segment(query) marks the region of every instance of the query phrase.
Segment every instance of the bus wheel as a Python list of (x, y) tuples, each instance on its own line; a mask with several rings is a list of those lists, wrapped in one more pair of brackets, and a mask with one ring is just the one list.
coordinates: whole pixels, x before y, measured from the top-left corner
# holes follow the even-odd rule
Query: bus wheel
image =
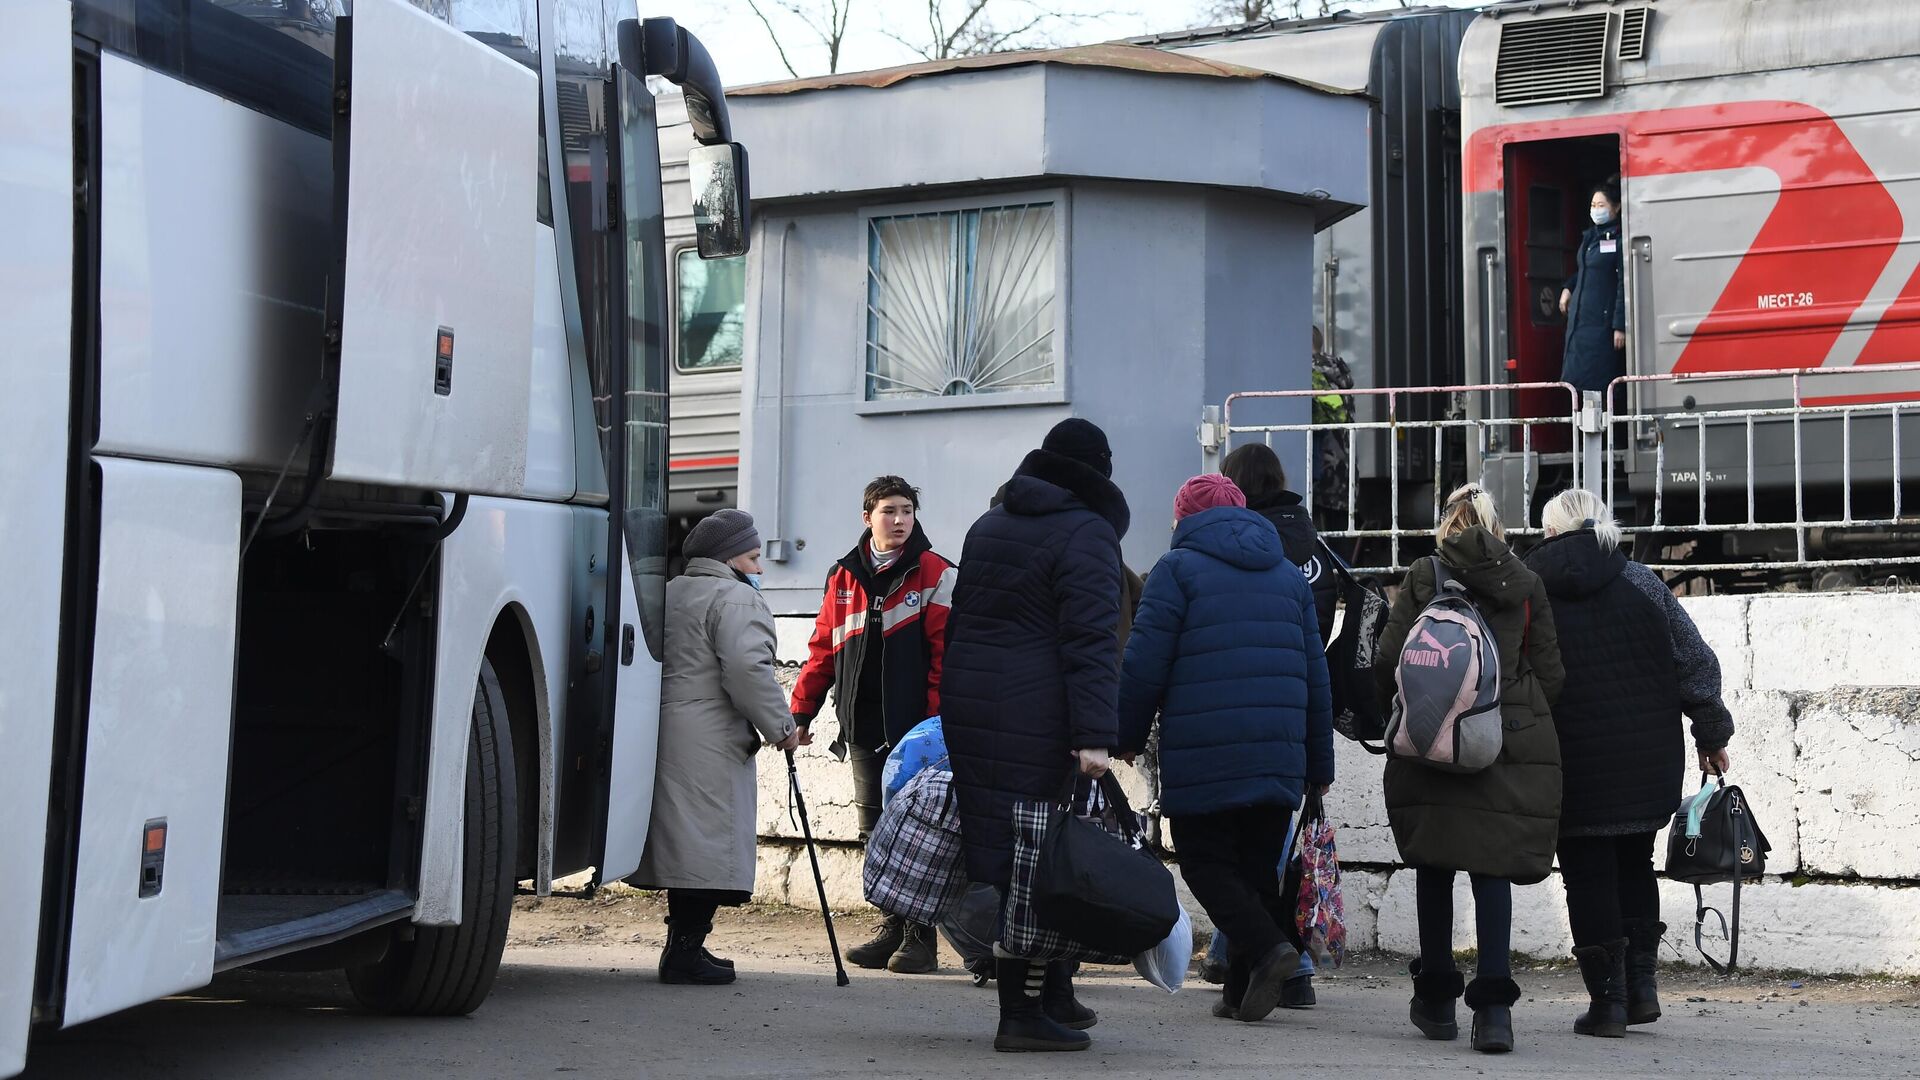
[(514, 755), (505, 699), (490, 663), (484, 658), (474, 697), (467, 767), (461, 924), (444, 927), (416, 926), (410, 940), (395, 939), (385, 957), (377, 963), (348, 969), (348, 981), (357, 999), (369, 1009), (396, 1014), (449, 1016), (470, 1013), (485, 1000), (494, 982), (503, 952), (514, 890), (515, 844), (518, 833)]

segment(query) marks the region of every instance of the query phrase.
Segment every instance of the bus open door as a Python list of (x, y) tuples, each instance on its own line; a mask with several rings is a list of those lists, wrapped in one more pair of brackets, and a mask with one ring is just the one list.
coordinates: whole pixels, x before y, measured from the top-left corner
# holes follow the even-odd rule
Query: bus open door
[(7, 554), (6, 602), (0, 605), (0, 823), (0, 872), (10, 891), (7, 919), (0, 920), (0, 1075), (12, 1075), (24, 1067), (39, 939), (48, 786), (59, 688), (59, 654), (70, 452), (69, 381), (72, 371), (74, 184), (73, 126), (46, 120), (73, 115), (74, 70), (71, 13), (65, 2), (26, 0), (10, 6), (0, 45), (0, 237), (0, 323), (6, 337), (6, 391), (0, 397), (0, 550)]

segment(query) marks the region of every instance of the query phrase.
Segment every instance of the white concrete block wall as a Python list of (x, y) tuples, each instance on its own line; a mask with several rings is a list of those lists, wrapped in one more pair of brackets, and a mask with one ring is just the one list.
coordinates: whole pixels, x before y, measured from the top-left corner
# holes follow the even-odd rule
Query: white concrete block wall
[(1752, 659), (1752, 688), (1804, 692), (1855, 686), (1920, 686), (1920, 596), (1910, 593), (1853, 593), (1839, 594), (1757, 596), (1751, 600), (1747, 622)]
[[(1727, 703), (1736, 720), (1731, 779), (1742, 787), (1772, 845), (1766, 882), (1743, 890), (1742, 957), (1746, 965), (1823, 972), (1920, 974), (1920, 671), (1920, 593), (1866, 593), (1685, 598), (1683, 604), (1721, 660)], [(1325, 803), (1337, 829), (1351, 944), (1406, 952), (1415, 949), (1414, 875), (1400, 866), (1379, 791), (1383, 760), (1344, 740), (1336, 740), (1338, 778)], [(821, 740), (801, 755), (801, 775), (817, 837), (840, 843), (821, 850), (830, 899), (837, 907), (862, 908), (856, 835), (848, 769), (825, 753), (834, 728), (830, 707), (817, 724)], [(816, 905), (811, 873), (786, 812), (786, 771), (780, 754), (764, 754), (760, 762), (760, 832), (774, 841), (762, 846), (759, 896), (803, 906)], [(1571, 945), (1558, 876), (1515, 890), (1514, 948), (1532, 955), (1565, 956)], [(1699, 963), (1692, 941), (1692, 888), (1662, 881), (1663, 911), (1669, 927), (1667, 958)], [(781, 619), (780, 656), (791, 663), (803, 659), (810, 622)], [(1472, 945), (1472, 906), (1464, 875), (1456, 882), (1456, 947)], [(1134, 770), (1122, 769), (1123, 781), (1139, 806), (1148, 802), (1144, 782)], [(1692, 791), (1698, 779), (1689, 740), (1683, 788)], [(1198, 929), (1205, 934), (1212, 926), (1182, 888)], [(1710, 887), (1708, 901), (1725, 908), (1731, 886)], [(1656, 842), (1655, 865), (1664, 862), (1665, 831)]]
[[(1794, 731), (1797, 755), (1796, 794), (1802, 871), (1816, 876), (1920, 880), (1920, 687), (1829, 692), (1815, 697), (1802, 706)], [(1775, 818), (1761, 817), (1763, 825)]]
[(1688, 597), (1681, 602), (1707, 643), (1716, 653), (1722, 668), (1723, 686), (1729, 689), (1744, 689), (1752, 686), (1752, 654), (1749, 643), (1747, 622), (1750, 598), (1743, 596)]

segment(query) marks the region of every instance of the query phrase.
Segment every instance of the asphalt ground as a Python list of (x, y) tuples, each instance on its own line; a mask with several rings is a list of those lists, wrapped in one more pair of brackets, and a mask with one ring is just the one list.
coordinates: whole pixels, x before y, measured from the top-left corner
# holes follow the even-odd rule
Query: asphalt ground
[[(949, 951), (942, 974), (912, 977), (856, 970), (850, 987), (836, 988), (818, 913), (759, 908), (723, 912), (710, 948), (739, 962), (739, 982), (719, 988), (664, 986), (654, 978), (664, 913), (658, 899), (624, 891), (590, 900), (521, 901), (498, 984), (488, 1002), (469, 1018), (430, 1020), (378, 1017), (358, 1009), (339, 974), (229, 973), (207, 988), (35, 1040), (26, 1076), (41, 1078), (412, 1078), (884, 1077), (888, 1078), (1273, 1076), (1308, 1067), (1321, 1076), (1392, 1077), (1447, 1075), (1594, 1077), (1709, 1076), (1884, 1077), (1920, 1075), (1920, 984), (1911, 981), (1818, 979), (1771, 973), (1720, 980), (1692, 969), (1663, 970), (1664, 1019), (1616, 1041), (1578, 1037), (1569, 1026), (1585, 998), (1577, 974), (1565, 964), (1524, 964), (1516, 976), (1525, 994), (1514, 1010), (1517, 1051), (1504, 1057), (1475, 1054), (1464, 1040), (1448, 1044), (1423, 1041), (1408, 1023), (1405, 963), (1386, 956), (1359, 957), (1317, 979), (1320, 1006), (1248, 1025), (1209, 1016), (1218, 991), (1194, 979), (1177, 996), (1155, 989), (1127, 970), (1086, 969), (1080, 997), (1101, 1015), (1085, 1053), (1032, 1055), (994, 1053), (995, 992), (972, 987)], [(839, 923), (843, 943), (865, 937), (864, 920), (849, 916)]]

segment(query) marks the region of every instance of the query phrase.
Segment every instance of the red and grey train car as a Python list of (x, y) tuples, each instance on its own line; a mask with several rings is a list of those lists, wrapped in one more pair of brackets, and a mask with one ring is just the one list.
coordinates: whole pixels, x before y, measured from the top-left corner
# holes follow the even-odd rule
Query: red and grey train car
[[(1920, 105), (1920, 5), (1906, 0), (1572, 0), (1546, 5), (1527, 0), (1470, 11), (1436, 8), (1220, 28), (1142, 41), (1315, 80), (1373, 98), (1373, 194), (1368, 209), (1321, 234), (1322, 270), (1312, 282), (1328, 348), (1348, 362), (1360, 387), (1501, 386), (1558, 382), (1566, 327), (1557, 303), (1585, 222), (1591, 184), (1611, 178), (1624, 189), (1629, 376), (1615, 392), (1609, 470), (1623, 520), (1675, 530), (1693, 524), (1872, 522), (1869, 528), (1811, 530), (1815, 551), (1793, 550), (1793, 533), (1742, 526), (1696, 535), (1695, 557), (1779, 560), (1783, 547), (1801, 557), (1920, 552), (1920, 537), (1902, 532), (1899, 489), (1920, 472), (1920, 406), (1896, 411), (1892, 403), (1919, 400), (1920, 295)], [(1487, 420), (1483, 447), (1470, 427), (1436, 441), (1406, 432), (1354, 432), (1358, 532), (1389, 526), (1418, 527), (1432, 511), (1432, 485), (1484, 474), (1509, 504), (1541, 497), (1573, 478), (1569, 395), (1563, 390), (1406, 394), (1394, 402), (1397, 421)], [(1300, 385), (1305, 344), (1277, 352), (1273, 389)], [(1561, 421), (1535, 428), (1528, 446), (1499, 419), (1531, 415)], [(1356, 398), (1356, 420), (1383, 421), (1382, 398)], [(1767, 369), (1796, 375), (1706, 377)], [(1834, 409), (1869, 405), (1849, 420)]]
[[(1920, 7), (1907, 0), (1669, 0), (1657, 3), (1508, 4), (1486, 10), (1465, 34), (1458, 63), (1463, 113), (1465, 382), (1547, 382), (1559, 379), (1564, 327), (1556, 300), (1586, 218), (1589, 184), (1616, 175), (1622, 187), (1628, 376), (1618, 388), (1613, 415), (1649, 418), (1615, 425), (1617, 497), (1641, 526), (1652, 522), (1656, 493), (1667, 525), (1731, 522), (1879, 521), (1871, 533), (1824, 532), (1856, 554), (1911, 552), (1920, 534), (1902, 534), (1894, 491), (1920, 473), (1920, 422), (1896, 403), (1919, 399), (1920, 314)], [(1778, 555), (1779, 532), (1733, 530), (1712, 538), (1727, 558)], [(1522, 411), (1564, 411), (1545, 395), (1517, 395)], [(1794, 376), (1710, 378), (1749, 371), (1788, 371)], [(1873, 406), (1846, 418), (1841, 406)]]

